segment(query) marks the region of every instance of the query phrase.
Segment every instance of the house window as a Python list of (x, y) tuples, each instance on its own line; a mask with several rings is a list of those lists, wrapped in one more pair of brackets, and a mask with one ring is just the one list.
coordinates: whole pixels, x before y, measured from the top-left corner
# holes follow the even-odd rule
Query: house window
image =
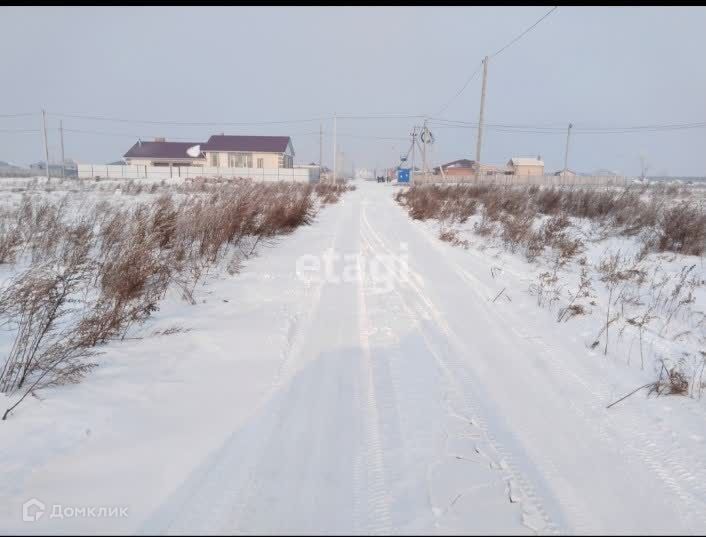
[(258, 158), (257, 161), (257, 168), (264, 168), (264, 158)]
[(212, 153), (210, 156), (210, 164), (212, 167), (216, 167), (219, 165), (218, 160), (218, 154), (216, 153)]
[(293, 167), (292, 164), (292, 156), (284, 154), (280, 154), (279, 157), (279, 167), (284, 168), (289, 168)]
[(233, 152), (229, 154), (229, 167), (250, 168), (252, 167), (252, 153), (246, 152)]

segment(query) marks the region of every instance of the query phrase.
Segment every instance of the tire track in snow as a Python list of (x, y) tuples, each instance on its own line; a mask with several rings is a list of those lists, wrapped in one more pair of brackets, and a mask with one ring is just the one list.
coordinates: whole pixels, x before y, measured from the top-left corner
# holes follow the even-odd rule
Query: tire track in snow
[[(295, 372), (304, 346), (308, 339), (314, 319), (320, 308), (323, 289), (326, 283), (323, 279), (319, 279), (307, 305), (303, 319), (299, 316), (295, 315), (290, 321), (285, 347), (282, 352), (283, 357), (275, 378), (264, 400), (270, 401), (274, 392), (282, 388)], [(249, 462), (249, 468), (247, 480), (237, 496), (229, 519), (229, 523), (235, 532), (242, 532), (238, 527), (243, 523), (248, 507), (256, 496), (258, 489), (258, 466), (260, 462), (261, 450), (256, 450), (257, 458)], [(335, 230), (327, 244), (327, 248), (334, 248), (346, 215), (343, 210), (336, 222)], [(273, 425), (268, 430), (265, 437), (260, 437), (260, 445), (265, 446), (272, 441), (276, 433), (274, 424), (277, 420), (271, 419)]]
[[(536, 336), (535, 342), (541, 356), (545, 359), (544, 364), (559, 378), (573, 383), (573, 388), (587, 393), (599, 403), (591, 406), (591, 416), (578, 407), (572, 398), (567, 398), (567, 406), (587, 426), (596, 433), (604, 444), (630, 461), (641, 460), (666, 487), (673, 495), (670, 502), (683, 518), (698, 521), (700, 527), (706, 528), (706, 468), (694, 454), (682, 448), (678, 457), (676, 449), (668, 448), (664, 443), (665, 436), (678, 436), (678, 432), (671, 429), (657, 431), (654, 427), (643, 429), (635, 426), (635, 420), (627, 419), (609, 433), (605, 423), (613, 421), (604, 407), (613, 396), (605, 385), (590, 382), (566, 365), (566, 361), (540, 336)], [(525, 317), (519, 318), (516, 312), (491, 308), (477, 288), (482, 288), (489, 294), (496, 292), (476, 277), (449, 259), (443, 249), (444, 245), (438, 243), (422, 230), (426, 239), (469, 285), (469, 289), (476, 293), (488, 316), (496, 318), (499, 323), (507, 323), (518, 337), (529, 338), (531, 332), (539, 334), (543, 331), (538, 328), (516, 329), (517, 325), (537, 325), (537, 320)], [(685, 489), (679, 481), (690, 480), (692, 493)], [(616, 437), (615, 432), (620, 432), (620, 441)], [(511, 273), (515, 278), (519, 277), (518, 273)]]
[[(459, 360), (454, 358), (459, 352), (463, 352), (464, 347), (424, 292), (413, 280), (424, 281), (421, 276), (408, 268), (409, 273), (406, 277), (398, 273), (398, 282), (412, 289), (418, 305), (410, 304), (403, 294), (396, 290), (403, 304), (413, 318), (431, 318), (450, 343), (452, 340), (457, 350), (447, 353), (440, 352), (421, 324), (418, 322), (418, 328), (428, 348), (440, 366), (453, 390), (463, 398), (466, 408), (471, 411), (471, 416), (459, 416), (464, 420), (476, 424), (483, 433), (486, 440), (502, 458), (494, 462), (506, 471), (522, 493), (523, 521), (531, 530), (551, 534), (558, 533), (558, 527), (543, 508), (540, 500), (533, 488), (514, 461), (512, 456), (493, 435), (486, 421), (480, 417), (479, 409), (468, 391), (473, 385), (471, 380), (465, 373), (465, 369)], [(371, 226), (364, 205), (362, 209), (363, 227), (361, 235), (367, 234), (378, 244), (376, 249), (369, 238), (367, 240), (373, 250), (381, 250), (389, 255), (393, 253)], [(389, 263), (383, 262), (390, 273), (395, 273), (396, 267), (390, 267)], [(452, 361), (455, 367), (453, 372), (448, 368), (447, 361)]]
[[(358, 295), (358, 325), (360, 337), (362, 376), (362, 398), (366, 409), (365, 418), (365, 433), (367, 441), (367, 460), (368, 468), (367, 477), (369, 504), (369, 523), (366, 531), (371, 534), (387, 535), (393, 532), (388, 504), (389, 499), (379, 427), (379, 416), (375, 394), (375, 387), (369, 340), (370, 323), (367, 314), (364, 284), (359, 278), (357, 287)], [(358, 275), (364, 275), (359, 255), (358, 260)]]
[[(635, 425), (635, 420), (626, 419), (609, 434), (605, 423), (611, 421), (604, 408), (611, 395), (608, 389), (600, 383), (589, 383), (586, 379), (567, 367), (565, 362), (541, 337), (537, 337), (535, 342), (546, 366), (557, 376), (574, 384), (574, 388), (589, 393), (600, 404), (591, 406), (591, 416), (576, 405), (571, 398), (567, 398), (567, 407), (590, 429), (594, 431), (606, 447), (632, 461), (639, 460), (660, 480), (671, 493), (668, 501), (683, 518), (699, 522), (699, 527), (706, 528), (706, 469), (701, 461), (695, 458), (693, 453), (681, 448), (681, 457), (676, 455), (677, 450), (666, 446), (663, 439), (670, 433), (676, 438), (679, 433), (671, 429), (658, 431), (655, 427), (647, 427), (647, 432)], [(424, 230), (418, 230), (457, 274), (470, 284), (469, 289), (477, 295), (488, 316), (497, 319), (498, 323), (512, 327), (534, 322), (524, 317), (520, 320), (515, 312), (490, 308), (486, 298), (477, 289), (482, 289), (491, 294), (495, 292), (477, 278), (451, 260), (443, 250), (444, 245), (439, 243)], [(528, 338), (528, 333), (512, 329), (520, 337)], [(684, 478), (690, 481), (689, 491), (682, 486)], [(589, 528), (595, 525), (577, 513)], [(567, 498), (563, 496), (562, 505), (567, 506)], [(570, 511), (578, 511), (571, 505)], [(513, 277), (520, 277), (514, 272)]]
[[(301, 354), (302, 346), (306, 341), (310, 332), (312, 324), (321, 303), (322, 292), (326, 282), (320, 277), (314, 291), (311, 295), (303, 314), (296, 314), (290, 317), (285, 347), (282, 351), (282, 360), (275, 379), (273, 385), (278, 388), (291, 376), (297, 364), (296, 357)], [(335, 245), (346, 216), (343, 212), (336, 222), (335, 230), (327, 244), (327, 249), (332, 249)], [(338, 202), (343, 204), (344, 200)]]
[[(608, 389), (595, 389), (566, 367), (565, 363), (542, 338), (538, 338), (537, 343), (541, 348), (541, 352), (553, 372), (574, 383), (574, 390), (585, 389), (601, 404), (591, 406), (588, 413), (582, 409), (571, 399), (567, 399), (568, 407), (608, 444), (629, 461), (643, 461), (674, 495), (670, 500), (675, 509), (681, 513), (682, 517), (698, 521), (700, 526), (706, 529), (706, 471), (702, 461), (694, 459), (693, 454), (684, 449), (677, 443), (676, 448), (668, 448), (664, 442), (670, 431), (650, 429), (646, 431), (636, 426), (634, 419), (620, 420), (620, 424), (615, 424), (604, 403), (609, 400), (610, 394)], [(689, 488), (696, 489), (696, 493), (685, 490), (680, 482), (686, 480), (695, 481)], [(607, 425), (615, 425), (609, 433)], [(620, 440), (615, 436), (616, 431), (620, 432)]]
[[(260, 485), (258, 475), (263, 448), (271, 443), (276, 433), (277, 416), (281, 413), (281, 402), (278, 408), (263, 418), (257, 426), (258, 434), (253, 436), (256, 444), (244, 443), (231, 436), (185, 479), (184, 484), (159, 506), (141, 527), (141, 533), (187, 533), (197, 528), (205, 528), (209, 532), (232, 532), (236, 534), (249, 533), (241, 528), (245, 515), (257, 495)], [(300, 361), (303, 347), (309, 337), (313, 321), (319, 311), (325, 281), (320, 279), (313, 291), (309, 294), (303, 314), (296, 313), (288, 318), (284, 347), (281, 351), (282, 360), (270, 386), (252, 413), (255, 415), (272, 400), (274, 395), (287, 386), (287, 381), (293, 376)], [(336, 216), (334, 231), (325, 243), (328, 248), (333, 248), (347, 219), (352, 215), (351, 207), (342, 207)], [(232, 474), (225, 475), (223, 470), (236, 469)]]

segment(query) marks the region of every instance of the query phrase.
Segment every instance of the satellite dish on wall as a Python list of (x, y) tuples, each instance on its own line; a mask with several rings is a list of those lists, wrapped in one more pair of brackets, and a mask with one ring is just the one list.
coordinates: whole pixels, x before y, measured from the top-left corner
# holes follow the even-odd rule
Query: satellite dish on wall
[(200, 145), (196, 145), (187, 149), (187, 153), (190, 157), (195, 158), (199, 157), (201, 152), (200, 149)]

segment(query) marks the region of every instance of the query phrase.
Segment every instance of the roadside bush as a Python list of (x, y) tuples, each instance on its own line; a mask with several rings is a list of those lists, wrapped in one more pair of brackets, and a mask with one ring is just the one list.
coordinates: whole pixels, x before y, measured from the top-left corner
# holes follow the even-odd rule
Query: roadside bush
[(686, 201), (664, 211), (659, 220), (657, 231), (656, 247), (658, 251), (670, 251), (687, 255), (702, 256), (706, 248), (706, 213), (691, 203)]
[[(14, 332), (14, 343), (0, 370), (0, 393), (20, 396), (5, 412), (3, 419), (33, 391), (49, 385), (77, 381), (94, 366), (87, 358), (96, 354), (94, 347), (116, 338), (124, 338), (131, 327), (144, 323), (156, 310), (170, 287), (174, 285), (191, 304), (196, 284), (213, 268), (221, 268), (234, 275), (239, 271), (242, 260), (253, 254), (258, 244), (312, 222), (316, 212), (315, 195), (323, 204), (336, 202), (350, 187), (343, 184), (312, 186), (294, 183), (259, 183), (243, 180), (230, 182), (203, 182), (200, 186), (180, 185), (169, 192), (165, 184), (149, 190), (159, 197), (149, 202), (133, 202), (126, 210), (103, 202), (84, 210), (69, 223), (66, 198), (57, 203), (24, 197), (17, 208), (0, 215), (0, 262), (28, 261), (29, 267), (10, 280), (0, 294), (0, 324)], [(122, 186), (122, 193), (139, 194), (145, 188), (142, 183), (129, 182)], [(173, 192), (180, 192), (181, 202), (174, 202)]]
[(664, 187), (590, 188), (521, 186), (481, 184), (442, 186), (433, 185), (415, 186), (396, 194), (395, 199), (406, 208), (413, 219), (437, 219), (442, 221), (463, 223), (482, 206), (481, 221), (475, 225), (477, 234), (491, 235), (491, 223), (499, 222), (502, 241), (513, 250), (520, 244), (529, 245), (528, 257), (533, 258), (537, 252), (540, 238), (529, 233), (527, 221), (541, 214), (551, 215), (552, 219), (543, 229), (544, 240), (561, 248), (568, 256), (574, 250), (580, 250), (579, 242), (568, 240), (563, 231), (570, 226), (570, 217), (585, 219), (599, 224), (605, 232), (628, 236), (641, 234), (646, 251), (669, 251), (682, 254), (701, 255), (706, 251), (706, 213), (703, 207), (687, 201), (675, 206), (665, 202), (665, 192), (672, 192)]

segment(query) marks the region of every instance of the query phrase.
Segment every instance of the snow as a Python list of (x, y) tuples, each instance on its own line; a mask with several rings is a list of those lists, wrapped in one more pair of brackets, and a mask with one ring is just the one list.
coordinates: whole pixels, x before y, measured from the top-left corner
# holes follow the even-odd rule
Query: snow
[[(452, 533), (703, 533), (706, 529), (706, 446), (704, 401), (682, 397), (647, 398), (639, 394), (608, 410), (605, 406), (637, 386), (654, 379), (652, 372), (587, 347), (596, 331), (588, 319), (557, 324), (555, 312), (540, 307), (526, 289), (539, 268), (499, 249), (457, 248), (438, 240), (438, 225), (412, 221), (391, 196), (397, 187), (361, 181), (336, 204), (323, 209), (312, 226), (301, 228), (246, 263), (241, 275), (213, 277), (197, 294), (199, 303), (191, 306), (171, 296), (135, 339), (109, 344), (97, 368), (80, 384), (44, 390), (0, 425), (3, 447), (0, 453), (0, 530), (4, 533)], [(52, 505), (127, 507), (126, 517), (50, 517)], [(326, 251), (339, 254), (323, 264), (324, 277), (299, 272), (303, 255), (323, 258)], [(32, 497), (44, 502), (47, 511), (37, 522), (22, 522), (21, 504)], [(188, 330), (169, 335), (154, 333), (175, 326)], [(491, 301), (503, 287), (511, 300)]]

